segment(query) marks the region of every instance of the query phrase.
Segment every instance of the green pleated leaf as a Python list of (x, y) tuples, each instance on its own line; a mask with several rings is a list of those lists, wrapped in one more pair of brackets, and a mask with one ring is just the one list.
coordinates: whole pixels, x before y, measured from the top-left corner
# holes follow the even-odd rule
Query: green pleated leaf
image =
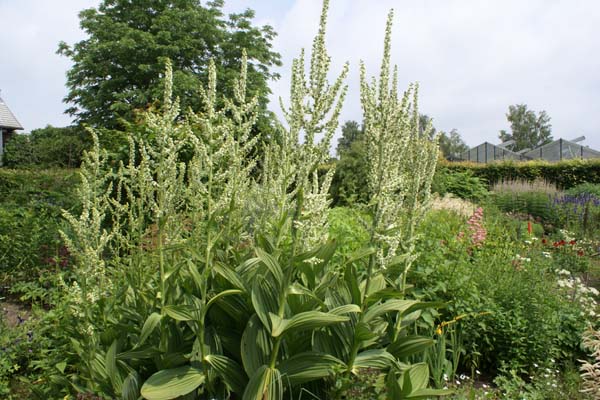
[(141, 389), (141, 393), (143, 397), (149, 400), (168, 400), (183, 396), (193, 391), (205, 382), (205, 376), (201, 369), (189, 366), (163, 370), (152, 375), (144, 384)]
[(404, 397), (402, 399), (419, 400), (426, 400), (442, 396), (446, 396), (454, 394), (454, 390), (444, 389), (419, 389)]
[(384, 303), (374, 305), (368, 308), (363, 317), (363, 321), (367, 323), (380, 316), (388, 312), (395, 311), (402, 313), (418, 303), (417, 301), (413, 300), (389, 300)]
[(400, 291), (393, 288), (386, 288), (372, 293), (366, 298), (367, 304), (377, 303), (375, 302), (382, 301), (392, 299), (399, 299), (403, 297), (403, 293)]
[(261, 321), (268, 330), (271, 331), (271, 321), (269, 315), (269, 313), (277, 314), (278, 308), (278, 302), (277, 293), (275, 287), (271, 284), (270, 280), (263, 277), (260, 277), (254, 281), (251, 296), (252, 304), (257, 314)]
[(205, 285), (204, 280), (201, 275), (196, 264), (191, 260), (188, 260), (187, 264), (188, 268), (188, 270), (196, 286), (196, 287), (200, 292), (202, 289), (203, 285)]
[(358, 305), (354, 304), (347, 304), (349, 305), (345, 305), (334, 308), (330, 310), (329, 309), (329, 314), (338, 315), (344, 315), (352, 313), (360, 313), (361, 309)]
[(232, 285), (236, 288), (241, 290), (246, 291), (247, 289), (243, 282), (241, 278), (235, 270), (228, 267), (219, 263), (215, 263), (213, 269), (216, 273), (220, 275)]
[(414, 354), (419, 353), (424, 351), (435, 343), (433, 339), (421, 336), (406, 336), (400, 338), (395, 342), (391, 344), (387, 347), (387, 351), (399, 359), (404, 359)]
[(373, 295), (373, 294), (383, 290), (387, 287), (387, 283), (385, 278), (383, 274), (379, 273), (372, 276), (369, 282), (368, 290), (369, 291), (365, 292), (366, 288), (366, 280), (361, 282), (360, 288), (362, 293), (365, 293), (366, 297)]
[(140, 395), (140, 378), (137, 372), (133, 371), (126, 377), (123, 383), (121, 395), (124, 400), (137, 400)]
[(244, 331), (240, 345), (242, 362), (247, 375), (250, 376), (261, 366), (268, 363), (273, 347), (270, 335), (264, 327), (255, 313), (250, 319)]
[(427, 364), (423, 363), (419, 363), (411, 366), (408, 372), (410, 378), (413, 391), (419, 390), (427, 388), (428, 383), (429, 379), (429, 369)]
[(283, 400), (283, 382), (280, 372), (276, 369), (268, 368), (265, 364), (255, 371), (250, 380), (243, 395), (243, 400)]
[(209, 355), (205, 357), (205, 361), (215, 370), (232, 392), (239, 394), (243, 393), (248, 382), (247, 376), (243, 371), (242, 367), (235, 361), (225, 356), (217, 355)]
[(295, 386), (307, 382), (329, 376), (334, 372), (334, 368), (345, 364), (342, 361), (328, 354), (311, 352), (296, 354), (290, 358), (283, 361), (278, 364), (278, 369), (281, 373), (285, 385)]
[(361, 321), (356, 324), (354, 331), (354, 337), (357, 342), (362, 342), (371, 340), (379, 336), (374, 332), (372, 331), (369, 325)]
[(376, 249), (373, 247), (369, 247), (365, 248), (362, 248), (358, 250), (351, 254), (344, 264), (346, 265), (355, 263), (357, 261), (368, 257), (376, 252)]
[(364, 351), (358, 354), (355, 359), (353, 364), (351, 370), (354, 374), (358, 373), (360, 369), (367, 368), (372, 368), (379, 369), (383, 370), (389, 367), (395, 360), (394, 356), (389, 353), (383, 349), (376, 349), (374, 350), (370, 350)]
[(286, 332), (316, 329), (338, 323), (349, 321), (348, 317), (325, 313), (318, 311), (307, 311), (295, 315), (290, 319), (278, 321), (277, 329), (273, 326), (272, 336), (276, 337)]
[(314, 292), (297, 282), (288, 287), (288, 294), (293, 295), (303, 295), (308, 297), (318, 303), (321, 307), (325, 307), (325, 304)]
[(141, 346), (145, 342), (149, 336), (160, 323), (162, 316), (155, 312), (148, 316), (142, 328), (139, 341), (136, 346), (137, 347)]
[(264, 264), (274, 277), (276, 281), (278, 286), (280, 287), (282, 283), (284, 278), (282, 269), (277, 260), (272, 256), (260, 248), (256, 248), (257, 258)]
[(117, 367), (117, 350), (118, 344), (117, 340), (114, 340), (106, 354), (105, 363), (106, 370), (114, 389), (116, 393), (121, 392), (122, 389), (123, 379)]
[(118, 354), (117, 357), (118, 360), (127, 360), (136, 359), (140, 360), (152, 358), (157, 355), (161, 353), (156, 347), (147, 347), (124, 352)]
[(196, 320), (196, 314), (199, 310), (195, 307), (189, 305), (182, 304), (178, 305), (168, 305), (163, 307), (162, 310), (170, 317), (178, 321), (191, 321)]
[(362, 301), (362, 297), (358, 283), (357, 273), (353, 265), (348, 265), (345, 269), (344, 276), (344, 280), (347, 286), (352, 298), (352, 302), (355, 304), (360, 305)]
[(231, 289), (229, 290), (225, 290), (212, 297), (208, 302), (206, 307), (207, 309), (215, 302), (227, 296), (229, 296), (242, 293), (242, 291), (237, 289)]

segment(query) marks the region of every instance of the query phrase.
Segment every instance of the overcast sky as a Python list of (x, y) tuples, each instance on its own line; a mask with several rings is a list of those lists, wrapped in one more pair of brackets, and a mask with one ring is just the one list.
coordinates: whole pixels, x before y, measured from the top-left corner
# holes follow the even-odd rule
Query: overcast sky
[[(409, 82), (420, 82), (420, 111), (433, 117), (436, 129), (448, 131), (455, 127), (470, 146), (486, 141), (497, 143), (498, 131), (509, 128), (505, 115), (510, 104), (524, 103), (536, 111), (546, 110), (550, 116), (554, 138), (571, 139), (583, 134), (588, 139), (583, 143), (600, 150), (600, 1), (594, 0), (411, 0), (331, 0), (327, 45), (333, 60), (332, 69), (337, 73), (345, 61), (350, 61), (349, 92), (342, 116), (342, 122), (348, 119), (361, 120), (358, 92), (358, 61), (364, 60), (370, 75), (377, 74), (382, 51), (385, 20), (390, 7), (395, 9), (392, 61), (399, 66), (401, 91), (405, 89)], [(65, 74), (70, 65), (69, 60), (55, 54), (58, 42), (62, 39), (71, 45), (85, 36), (79, 29), (78, 11), (99, 4), (99, 0), (0, 0), (0, 94), (27, 131), (47, 125), (62, 126), (70, 124), (70, 118), (64, 114)], [(240, 11), (249, 7), (256, 11), (256, 24), (271, 24), (279, 34), (274, 43), (275, 50), (282, 54), (284, 65), (281, 69), (282, 79), (272, 84), (275, 99), (288, 93), (290, 61), (298, 54), (301, 47), (309, 48), (317, 27), (321, 0), (226, 0), (226, 11)]]

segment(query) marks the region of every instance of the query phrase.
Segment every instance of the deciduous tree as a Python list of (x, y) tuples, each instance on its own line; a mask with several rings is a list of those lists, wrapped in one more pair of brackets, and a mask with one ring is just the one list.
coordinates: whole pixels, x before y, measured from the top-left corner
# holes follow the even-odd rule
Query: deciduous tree
[(538, 115), (533, 111), (528, 109), (527, 105), (523, 104), (519, 104), (509, 106), (509, 110), (506, 116), (511, 128), (511, 134), (505, 130), (501, 130), (498, 137), (504, 142), (514, 139), (515, 143), (510, 148), (514, 151), (519, 151), (527, 148), (531, 149), (550, 142), (553, 140), (551, 130), (550, 118), (545, 111), (541, 111)]
[(167, 59), (173, 60), (173, 93), (180, 98), (182, 109), (190, 108), (197, 110), (200, 104), (199, 89), (201, 82), (206, 82), (209, 59), (215, 59), (220, 93), (233, 97), (233, 78), (241, 66), (242, 50), (246, 49), (248, 56), (248, 94), (258, 96), (263, 115), (267, 114), (266, 107), (269, 91), (267, 81), (278, 76), (269, 69), (274, 65), (280, 65), (280, 55), (273, 51), (271, 42), (276, 34), (270, 26), (255, 27), (252, 23), (254, 12), (250, 10), (225, 17), (222, 11), (224, 0), (207, 1), (203, 6), (199, 0), (103, 0), (98, 7), (83, 10), (80, 14), (80, 25), (89, 37), (70, 46), (61, 41), (58, 52), (74, 61), (67, 75), (68, 94), (63, 101), (71, 105), (66, 111), (80, 122), (108, 128), (119, 128), (121, 119), (130, 121), (134, 119), (136, 109), (144, 109), (162, 97), (164, 80), (160, 79)]

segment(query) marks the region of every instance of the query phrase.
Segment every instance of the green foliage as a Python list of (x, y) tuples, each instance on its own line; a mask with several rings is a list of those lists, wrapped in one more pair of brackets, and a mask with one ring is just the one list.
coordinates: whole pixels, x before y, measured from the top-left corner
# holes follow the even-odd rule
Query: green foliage
[(338, 144), (336, 150), (338, 157), (342, 156), (344, 152), (349, 151), (353, 143), (357, 141), (361, 141), (364, 135), (364, 131), (359, 125), (356, 121), (349, 120), (345, 122), (341, 129), (342, 131), (342, 136), (338, 140)]
[(338, 141), (337, 152), (339, 159), (335, 165), (335, 173), (332, 181), (331, 192), (334, 205), (340, 206), (366, 202), (369, 198), (366, 167), (367, 163), (364, 136), (364, 129), (360, 127), (356, 121), (347, 121), (342, 127), (342, 135)]
[[(449, 304), (440, 317), (443, 322), (459, 319), (451, 328), (459, 330), (465, 354), (460, 358), (459, 370), (473, 371), (477, 369), (493, 372), (505, 364), (522, 374), (534, 370), (536, 365), (547, 366), (548, 360), (554, 359), (558, 362), (573, 361), (580, 351), (578, 338), (589, 320), (588, 310), (575, 294), (566, 294), (559, 282), (562, 278), (555, 272), (563, 267), (562, 261), (552, 255), (546, 245), (527, 236), (520, 237), (505, 217), (488, 209), (485, 214), (486, 239), (483, 246), (474, 248), (462, 239), (459, 232), (468, 230), (463, 218), (445, 211), (431, 213), (423, 226), (424, 235), (418, 244), (419, 257), (412, 283), (419, 286), (432, 282), (423, 293), (428, 299), (445, 301)], [(447, 323), (440, 323), (440, 332), (445, 332)]]
[(506, 161), (486, 164), (463, 162), (448, 162), (441, 164), (451, 171), (462, 171), (469, 170), (476, 176), (484, 180), (491, 186), (499, 182), (515, 180), (522, 180), (532, 182), (538, 180), (542, 180), (555, 184), (559, 189), (566, 190), (578, 185), (585, 183), (600, 184), (600, 160), (589, 159), (591, 160), (568, 160), (552, 163), (541, 161), (518, 162)]
[(468, 170), (456, 172), (442, 166), (437, 169), (432, 184), (432, 191), (442, 196), (448, 193), (450, 193), (460, 198), (478, 202), (484, 200), (488, 195), (487, 185), (481, 178), (474, 176), (472, 172)]
[(558, 210), (553, 207), (553, 197), (544, 192), (513, 192), (504, 191), (493, 193), (490, 198), (492, 203), (502, 211), (507, 212), (513, 212), (526, 214), (543, 221), (547, 224), (551, 224), (557, 226), (560, 222), (560, 216)]
[(53, 168), (74, 168), (79, 167), (84, 151), (91, 147), (91, 136), (82, 127), (72, 126), (60, 128), (49, 126), (34, 130), (29, 134), (14, 135), (7, 143), (3, 159), (4, 166), (15, 168), (34, 167)]
[(572, 196), (588, 195), (592, 195), (600, 199), (600, 183), (582, 183), (569, 189), (565, 191), (566, 194)]
[(66, 110), (80, 122), (109, 129), (122, 128), (122, 119), (131, 122), (135, 120), (135, 110), (145, 109), (161, 96), (164, 88), (159, 76), (163, 72), (165, 61), (170, 58), (173, 66), (173, 94), (180, 98), (182, 109), (200, 109), (202, 100), (196, 88), (208, 81), (208, 59), (214, 59), (218, 73), (218, 86), (227, 96), (233, 98), (235, 76), (241, 65), (242, 49), (246, 49), (250, 63), (248, 67), (248, 90), (251, 96), (257, 96), (263, 115), (267, 118), (266, 107), (269, 91), (267, 81), (278, 76), (268, 70), (274, 65), (280, 65), (280, 56), (272, 50), (271, 42), (276, 34), (270, 26), (254, 27), (251, 21), (255, 13), (250, 10), (227, 17), (223, 15), (223, 1), (212, 1), (203, 6), (199, 0), (127, 2), (105, 0), (96, 8), (84, 9), (80, 14), (81, 26), (89, 37), (71, 46), (61, 41), (58, 52), (72, 60), (73, 65), (66, 75), (69, 92), (64, 100), (74, 105)]
[(442, 155), (447, 159), (458, 159), (461, 154), (470, 149), (465, 142), (464, 142), (459, 133), (456, 129), (452, 129), (448, 134), (445, 132), (440, 132), (439, 144)]
[(58, 170), (36, 171), (0, 169), (0, 247), (0, 281), (2, 286), (11, 285), (20, 280), (35, 282), (46, 272), (69, 267), (71, 261), (58, 232), (62, 226), (61, 209), (74, 209), (76, 203), (73, 188), (77, 183), (76, 174), (72, 171)]
[(511, 133), (501, 130), (499, 136), (502, 142), (513, 140), (516, 142), (508, 147), (513, 151), (519, 151), (527, 148), (532, 149), (551, 142), (552, 140), (550, 118), (545, 111), (541, 111), (538, 116), (533, 110), (528, 110), (527, 105), (523, 104), (518, 104), (509, 106), (509, 110), (506, 116), (511, 128)]
[(365, 204), (369, 198), (367, 179), (367, 172), (366, 168), (367, 162), (366, 150), (364, 140), (358, 140), (351, 143), (348, 149), (342, 152), (339, 160), (335, 165), (335, 174), (332, 181), (331, 192), (334, 205), (338, 206), (358, 204)]

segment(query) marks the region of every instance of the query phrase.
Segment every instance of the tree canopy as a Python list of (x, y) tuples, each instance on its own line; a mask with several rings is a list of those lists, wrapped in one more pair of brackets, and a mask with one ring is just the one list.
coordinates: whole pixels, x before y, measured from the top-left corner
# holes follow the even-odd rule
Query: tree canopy
[(439, 134), (439, 144), (440, 150), (445, 158), (450, 159), (456, 159), (463, 153), (470, 149), (469, 148), (462, 138), (459, 133), (456, 129), (453, 129), (448, 133), (441, 131)]
[(201, 5), (200, 0), (145, 0), (141, 1), (103, 0), (97, 8), (84, 9), (79, 15), (81, 28), (88, 34), (88, 38), (70, 46), (63, 42), (59, 44), (58, 53), (68, 57), (74, 62), (67, 74), (68, 93), (64, 101), (71, 105), (66, 111), (79, 122), (110, 128), (118, 128), (120, 118), (129, 121), (134, 120), (135, 110), (147, 108), (157, 99), (162, 99), (164, 81), (161, 77), (167, 58), (173, 62), (173, 93), (180, 98), (182, 107), (197, 110), (200, 104), (199, 85), (207, 80), (208, 59), (215, 59), (220, 92), (232, 98), (234, 79), (240, 68), (243, 48), (248, 54), (248, 91), (250, 96), (257, 95), (264, 114), (269, 96), (268, 80), (278, 78), (269, 68), (281, 64), (280, 55), (272, 50), (272, 41), (276, 32), (269, 26), (256, 27), (252, 25), (253, 11), (249, 10), (225, 17), (222, 11), (224, 0), (216, 0)]
[(501, 130), (498, 137), (504, 142), (514, 139), (515, 143), (510, 148), (514, 151), (519, 151), (527, 148), (532, 149), (538, 146), (548, 143), (552, 141), (550, 118), (546, 112), (542, 111), (538, 114), (531, 110), (525, 104), (509, 105), (509, 110), (506, 116), (511, 128), (511, 134), (505, 130)]

